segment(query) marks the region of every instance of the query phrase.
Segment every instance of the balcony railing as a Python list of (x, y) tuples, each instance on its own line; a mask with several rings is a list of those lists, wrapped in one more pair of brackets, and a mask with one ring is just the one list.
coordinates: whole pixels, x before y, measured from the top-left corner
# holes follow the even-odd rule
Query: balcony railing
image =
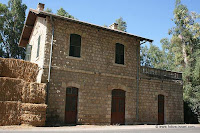
[(140, 68), (140, 72), (143, 74), (147, 75), (151, 77), (155, 77), (163, 79), (169, 79), (178, 80), (182, 80), (182, 73), (175, 72), (163, 70), (159, 69), (153, 68), (142, 66)]

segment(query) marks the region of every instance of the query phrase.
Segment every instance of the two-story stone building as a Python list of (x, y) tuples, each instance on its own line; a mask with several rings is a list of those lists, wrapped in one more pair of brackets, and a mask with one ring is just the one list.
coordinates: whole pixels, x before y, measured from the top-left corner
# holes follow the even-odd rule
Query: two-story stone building
[(124, 32), (116, 29), (116, 24), (112, 25), (108, 28), (60, 16), (43, 11), (45, 5), (39, 4), (37, 10), (30, 9), (20, 40), (19, 46), (23, 47), (27, 47), (27, 60), (39, 64), (40, 70), (38, 75), (37, 82), (42, 83), (48, 83), (47, 92), (47, 123), (56, 124), (152, 124), (175, 123), (183, 123), (183, 93), (181, 81), (181, 73), (179, 73), (144, 67), (140, 66), (140, 44), (147, 41), (152, 42), (152, 40)]

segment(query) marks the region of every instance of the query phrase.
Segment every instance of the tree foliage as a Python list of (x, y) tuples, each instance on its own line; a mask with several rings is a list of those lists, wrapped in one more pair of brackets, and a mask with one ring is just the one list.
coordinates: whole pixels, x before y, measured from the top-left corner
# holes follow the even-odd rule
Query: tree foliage
[(58, 11), (57, 9), (57, 15), (64, 16), (66, 17), (75, 19), (74, 16), (71, 15), (62, 8), (61, 7)]
[(44, 10), (46, 12), (53, 13), (52, 10), (53, 9), (47, 8)]
[(176, 4), (175, 5), (173, 22), (175, 23), (175, 26), (170, 29), (169, 33), (172, 37), (169, 39), (165, 38), (161, 40), (162, 50), (160, 50), (154, 46), (150, 44), (150, 48), (144, 47), (141, 48), (141, 64), (146, 65), (152, 67), (166, 69), (174, 71), (178, 71), (183, 73), (184, 100), (195, 114), (199, 117), (199, 123), (200, 121), (200, 25), (199, 21), (200, 15), (194, 12), (190, 12), (186, 6), (182, 4), (180, 0), (176, 0)]
[(25, 49), (23, 48), (18, 47), (18, 45), (21, 33), (24, 25), (25, 17), (25, 12), (27, 8), (27, 7), (24, 3), (23, 5), (21, 0), (9, 0), (7, 5), (0, 3), (0, 46), (0, 55), (1, 57), (12, 58), (17, 58), (24, 59), (25, 57)]
[(162, 50), (158, 49), (160, 48), (152, 44), (150, 44), (149, 49), (146, 45), (142, 47), (141, 46), (140, 57), (141, 65), (144, 66), (166, 70), (174, 70), (174, 54), (171, 52), (169, 47), (170, 43), (168, 39), (166, 38), (165, 38), (160, 41), (162, 45)]
[(118, 30), (120, 30), (126, 32), (127, 28), (127, 24), (126, 23), (121, 16), (118, 20), (117, 18), (115, 22), (118, 24)]

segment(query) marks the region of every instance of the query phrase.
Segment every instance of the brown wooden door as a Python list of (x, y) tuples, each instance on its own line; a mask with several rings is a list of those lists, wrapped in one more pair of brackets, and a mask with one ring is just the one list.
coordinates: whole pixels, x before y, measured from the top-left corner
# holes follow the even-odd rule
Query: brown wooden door
[(158, 95), (158, 124), (164, 124), (164, 96), (162, 95)]
[(117, 89), (113, 89), (115, 90), (112, 90), (112, 100), (111, 115), (111, 124), (125, 124), (125, 91)]
[(65, 123), (68, 124), (76, 124), (77, 122), (77, 109), (78, 93), (78, 89), (73, 87), (69, 87), (68, 89), (67, 87), (66, 94), (66, 99), (65, 114)]

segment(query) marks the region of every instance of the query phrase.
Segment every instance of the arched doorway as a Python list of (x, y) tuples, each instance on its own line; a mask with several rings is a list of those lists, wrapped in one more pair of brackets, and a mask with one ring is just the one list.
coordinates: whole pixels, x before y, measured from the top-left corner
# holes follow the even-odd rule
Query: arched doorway
[(65, 113), (65, 123), (68, 124), (76, 124), (77, 122), (77, 109), (78, 93), (78, 88), (72, 87), (67, 87), (66, 90), (66, 98)]
[(111, 113), (111, 124), (125, 124), (125, 91), (119, 89), (116, 89), (112, 90), (112, 98)]
[(162, 94), (158, 95), (158, 124), (164, 124), (164, 95), (160, 95)]

